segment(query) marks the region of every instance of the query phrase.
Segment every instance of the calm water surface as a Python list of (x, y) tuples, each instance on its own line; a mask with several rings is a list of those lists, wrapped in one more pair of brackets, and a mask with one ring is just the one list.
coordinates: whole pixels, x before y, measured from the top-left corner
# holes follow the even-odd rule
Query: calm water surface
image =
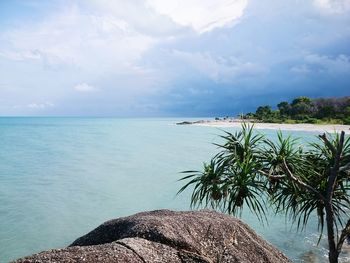
[[(96, 118), (0, 118), (0, 262), (6, 262), (13, 259), (51, 248), (65, 247), (78, 237), (86, 233), (108, 219), (129, 215), (141, 211), (166, 208), (177, 210), (189, 210), (190, 191), (176, 197), (176, 193), (182, 184), (176, 181), (182, 176), (179, 171), (201, 169), (202, 163), (216, 153), (216, 148), (212, 144), (222, 132), (218, 128), (173, 125), (180, 119), (130, 119)], [(325, 258), (324, 240), (317, 248), (317, 229), (314, 221), (304, 232), (297, 232), (283, 216), (270, 215), (269, 225), (263, 226), (247, 211), (242, 218), (261, 235), (280, 249), (296, 262), (303, 262), (303, 258), (311, 258), (315, 255), (321, 258), (322, 263)], [(316, 134), (301, 132), (292, 133), (303, 140), (313, 138)], [(271, 138), (275, 138), (275, 131), (260, 131)]]

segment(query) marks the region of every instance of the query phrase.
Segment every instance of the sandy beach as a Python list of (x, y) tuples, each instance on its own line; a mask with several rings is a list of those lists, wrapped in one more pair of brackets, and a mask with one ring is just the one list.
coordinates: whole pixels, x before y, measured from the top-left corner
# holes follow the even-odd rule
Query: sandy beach
[[(317, 132), (322, 133), (326, 132), (331, 133), (336, 132), (345, 131), (346, 134), (350, 134), (350, 125), (327, 124), (323, 125), (319, 124), (290, 124), (268, 123), (262, 123), (246, 122), (253, 124), (256, 129), (271, 129), (275, 130), (294, 131), (300, 131)], [(240, 127), (242, 122), (239, 120), (205, 120), (201, 121), (193, 122), (192, 125), (202, 126), (217, 127), (221, 128), (230, 127)]]

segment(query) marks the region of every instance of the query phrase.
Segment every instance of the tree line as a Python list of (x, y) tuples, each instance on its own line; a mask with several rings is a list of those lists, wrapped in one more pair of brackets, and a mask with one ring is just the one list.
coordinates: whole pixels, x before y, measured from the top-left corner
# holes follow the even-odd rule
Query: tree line
[(313, 99), (302, 96), (296, 98), (290, 103), (286, 101), (283, 101), (277, 104), (277, 109), (273, 110), (270, 105), (259, 106), (254, 113), (249, 113), (242, 116), (245, 119), (256, 119), (263, 122), (282, 123), (319, 123), (350, 124), (350, 96), (338, 98), (321, 98)]

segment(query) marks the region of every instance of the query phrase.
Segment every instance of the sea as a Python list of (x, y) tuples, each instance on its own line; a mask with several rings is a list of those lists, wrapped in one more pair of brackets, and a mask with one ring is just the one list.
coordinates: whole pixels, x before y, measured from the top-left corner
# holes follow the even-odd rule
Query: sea
[[(130, 215), (141, 211), (162, 209), (181, 210), (190, 210), (191, 189), (177, 196), (178, 191), (184, 182), (179, 182), (184, 170), (201, 170), (204, 161), (208, 161), (218, 150), (214, 143), (220, 142), (223, 130), (234, 132), (234, 128), (218, 128), (188, 125), (174, 125), (178, 122), (200, 118), (86, 118), (74, 117), (70, 118), (58, 117), (0, 117), (0, 262), (6, 262), (48, 249), (66, 247), (77, 238), (85, 234), (107, 220)], [(312, 218), (306, 229), (297, 231), (296, 226), (282, 214), (268, 214), (268, 223), (261, 223), (246, 209), (241, 216), (242, 220), (248, 224), (260, 235), (282, 251), (295, 262), (327, 262), (326, 238), (322, 238), (321, 242), (317, 245), (318, 235), (316, 219)], [(317, 134), (310, 132), (289, 132), (292, 136), (300, 138), (301, 143), (315, 139)], [(276, 130), (258, 130), (271, 139), (276, 139)]]

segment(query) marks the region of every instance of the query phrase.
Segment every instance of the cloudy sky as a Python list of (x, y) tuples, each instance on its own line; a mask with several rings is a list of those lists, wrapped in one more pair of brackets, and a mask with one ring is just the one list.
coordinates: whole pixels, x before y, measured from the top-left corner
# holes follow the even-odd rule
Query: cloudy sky
[(253, 110), (259, 105), (268, 104), (274, 105), (281, 100), (290, 100), (294, 97), (302, 95), (313, 97), (350, 95), (350, 0), (135, 0), (54, 0), (50, 1), (32, 0), (0, 0), (0, 115), (137, 116), (211, 116), (230, 115)]

